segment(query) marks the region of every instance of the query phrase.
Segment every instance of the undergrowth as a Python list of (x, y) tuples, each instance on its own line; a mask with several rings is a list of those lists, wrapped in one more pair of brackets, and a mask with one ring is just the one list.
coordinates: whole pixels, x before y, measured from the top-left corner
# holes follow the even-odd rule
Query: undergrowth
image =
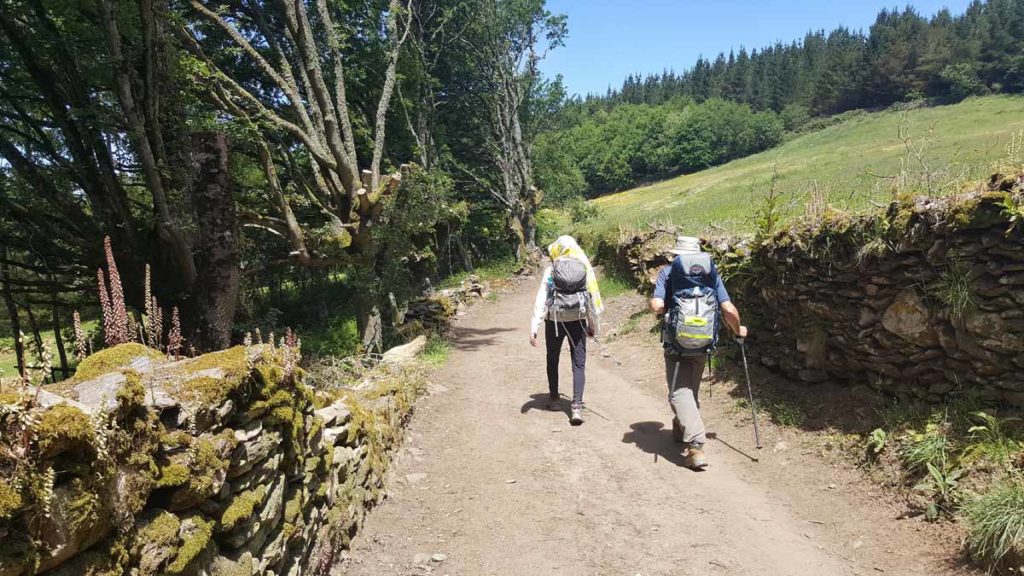
[(426, 346), (421, 354), (421, 359), (428, 364), (436, 367), (444, 365), (447, 361), (451, 354), (451, 345), (448, 339), (440, 335), (432, 334), (429, 338)]
[(602, 297), (607, 298), (614, 298), (632, 292), (634, 288), (633, 282), (625, 275), (620, 272), (615, 268), (605, 268), (599, 281), (599, 286)]
[(940, 409), (926, 410), (895, 406), (879, 414), (884, 425), (868, 434), (862, 445), (867, 465), (874, 466), (886, 459), (902, 472), (912, 502), (931, 521), (960, 519), (965, 522), (968, 532), (963, 546), (971, 558), (993, 570), (1004, 567), (1008, 561), (1021, 562), (1024, 549), (1024, 483), (1021, 478), (1024, 467), (1024, 428), (1020, 417), (1000, 415), (990, 410), (982, 410), (975, 399), (963, 398)]

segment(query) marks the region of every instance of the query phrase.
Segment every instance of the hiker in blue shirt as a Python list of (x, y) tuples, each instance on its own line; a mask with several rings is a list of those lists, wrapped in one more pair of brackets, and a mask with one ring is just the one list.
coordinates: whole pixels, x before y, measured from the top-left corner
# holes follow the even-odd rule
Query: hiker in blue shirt
[[(735, 336), (742, 338), (747, 336), (747, 328), (741, 324), (739, 312), (733, 303), (714, 264), (707, 255), (702, 252), (698, 238), (679, 236), (671, 252), (675, 257), (675, 261), (661, 270), (658, 276), (650, 304), (652, 310), (657, 316), (670, 312), (676, 305), (677, 295), (691, 289), (702, 290), (714, 295), (722, 318)], [(690, 355), (684, 354), (667, 336), (663, 340), (665, 354), (666, 379), (670, 392), (670, 404), (674, 413), (673, 422), (673, 436), (676, 441), (684, 444), (684, 464), (694, 469), (702, 469), (708, 465), (703, 449), (706, 438), (706, 430), (699, 411), (699, 388), (704, 369), (705, 358), (704, 354)], [(684, 257), (704, 264), (688, 264), (691, 269), (683, 269)]]

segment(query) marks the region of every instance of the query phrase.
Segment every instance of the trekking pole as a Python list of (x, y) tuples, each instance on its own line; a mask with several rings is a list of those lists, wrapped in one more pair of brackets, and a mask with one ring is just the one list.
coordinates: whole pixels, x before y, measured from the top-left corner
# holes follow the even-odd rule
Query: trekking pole
[(736, 340), (740, 346), (743, 362), (747, 385), (749, 401), (751, 406), (756, 447), (758, 450), (762, 449), (762, 445), (760, 437), (759, 428), (752, 390), (747, 360), (745, 352), (745, 347), (744, 338), (737, 338)]
[(590, 336), (593, 340), (599, 347), (603, 354), (604, 354), (612, 360), (614, 364), (618, 366), (622, 366), (622, 364), (607, 348), (603, 343), (599, 341), (595, 334)]

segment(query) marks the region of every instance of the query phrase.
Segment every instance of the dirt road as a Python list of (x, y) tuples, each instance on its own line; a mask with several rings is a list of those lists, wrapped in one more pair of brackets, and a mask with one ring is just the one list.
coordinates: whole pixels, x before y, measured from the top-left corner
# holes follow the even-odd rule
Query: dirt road
[[(712, 400), (702, 391), (705, 418), (720, 440), (709, 442), (710, 469), (699, 474), (680, 467), (679, 447), (672, 441), (658, 351), (624, 341), (611, 347), (624, 366), (618, 367), (591, 347), (585, 401), (601, 415), (590, 413), (584, 426), (570, 427), (565, 413), (544, 410), (546, 387), (542, 348), (532, 349), (526, 339), (534, 286), (528, 281), (496, 302), (481, 303), (455, 328), (452, 357), (436, 375), (430, 395), (421, 399), (389, 481), (391, 497), (371, 514), (339, 573), (354, 575), (450, 574), (455, 575), (741, 575), (966, 574), (918, 520), (896, 520), (897, 512), (870, 490), (856, 473), (801, 450), (794, 439), (768, 433), (759, 464), (727, 446), (754, 453), (748, 422), (725, 392), (732, 384), (716, 384)], [(572, 392), (566, 360), (561, 391)]]

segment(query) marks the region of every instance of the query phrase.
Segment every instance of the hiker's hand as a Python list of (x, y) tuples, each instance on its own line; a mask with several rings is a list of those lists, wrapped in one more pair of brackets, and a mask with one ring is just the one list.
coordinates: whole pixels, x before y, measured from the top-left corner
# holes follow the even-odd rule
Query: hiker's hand
[(594, 337), (595, 335), (595, 331), (593, 327), (589, 325), (586, 329), (588, 337)]
[(537, 338), (537, 334), (532, 332), (529, 339), (531, 346), (536, 347), (537, 347), (538, 343)]
[(738, 338), (742, 339), (747, 337), (748, 333), (748, 328), (745, 326), (741, 325), (737, 334), (737, 338)]

